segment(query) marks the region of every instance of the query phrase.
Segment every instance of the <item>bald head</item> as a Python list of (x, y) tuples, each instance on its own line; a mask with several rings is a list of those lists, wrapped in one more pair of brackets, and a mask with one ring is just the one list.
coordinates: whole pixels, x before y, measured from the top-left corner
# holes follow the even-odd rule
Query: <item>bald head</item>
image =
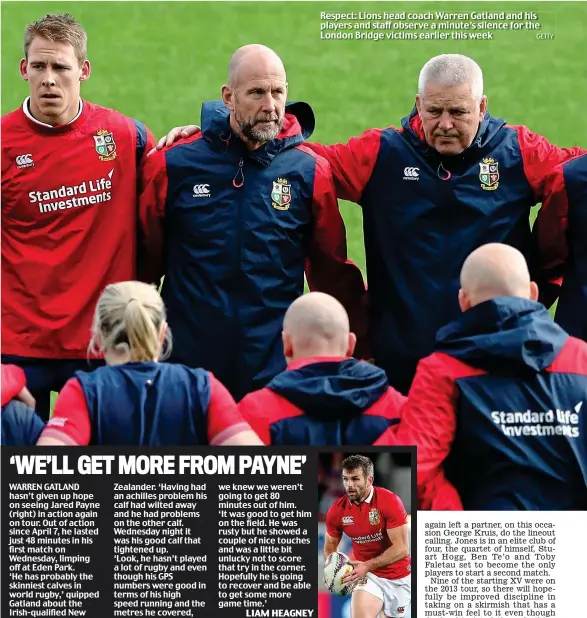
[(271, 49), (265, 46), (258, 44), (251, 44), (242, 47), (236, 50), (230, 60), (229, 64), (228, 85), (232, 88), (236, 88), (256, 75), (261, 75), (265, 74), (278, 76), (285, 81), (285, 68), (279, 56)]
[(461, 289), (459, 293), (459, 301), (463, 311), (480, 303), (501, 296), (507, 296), (518, 297), (536, 300), (538, 296), (538, 290), (536, 284), (531, 281), (526, 260), (520, 251), (508, 245), (494, 243), (481, 246), (470, 254), (464, 262), (460, 275)]
[(283, 334), (284, 352), (288, 362), (294, 359), (315, 356), (350, 356), (354, 350), (356, 339), (354, 334), (350, 333), (349, 320), (344, 307), (334, 298), (324, 293), (312, 292), (299, 298), (291, 304), (284, 317)]

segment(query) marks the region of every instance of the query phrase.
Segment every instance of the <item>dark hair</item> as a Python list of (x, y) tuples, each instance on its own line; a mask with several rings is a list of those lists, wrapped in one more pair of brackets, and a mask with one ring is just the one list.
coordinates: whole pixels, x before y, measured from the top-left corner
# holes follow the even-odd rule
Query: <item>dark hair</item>
[(347, 471), (359, 469), (363, 472), (366, 479), (370, 476), (374, 476), (374, 466), (372, 461), (367, 457), (360, 455), (352, 455), (347, 457), (343, 460), (341, 465), (343, 471)]

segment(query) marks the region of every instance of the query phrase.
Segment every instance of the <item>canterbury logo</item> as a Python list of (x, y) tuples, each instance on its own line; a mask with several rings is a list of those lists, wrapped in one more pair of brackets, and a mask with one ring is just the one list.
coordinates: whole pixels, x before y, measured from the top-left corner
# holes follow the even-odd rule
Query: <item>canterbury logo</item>
[(417, 180), (419, 179), (419, 168), (417, 167), (407, 167), (405, 168), (404, 169), (404, 179)]
[(197, 184), (193, 186), (193, 196), (196, 197), (210, 197), (211, 193), (210, 194), (209, 184)]
[(32, 159), (32, 154), (23, 154), (25, 155), (20, 155), (16, 157), (16, 160), (17, 168), (23, 168), (30, 167), (34, 166), (33, 157)]

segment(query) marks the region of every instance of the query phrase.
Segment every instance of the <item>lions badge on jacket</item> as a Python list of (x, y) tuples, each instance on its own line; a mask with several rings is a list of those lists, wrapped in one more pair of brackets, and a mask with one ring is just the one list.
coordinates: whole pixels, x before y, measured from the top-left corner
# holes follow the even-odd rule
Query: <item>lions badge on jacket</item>
[(381, 522), (380, 517), (378, 509), (371, 509), (368, 514), (369, 518), (369, 523), (372, 525), (377, 525)]
[(496, 190), (499, 185), (499, 179), (498, 162), (491, 158), (485, 158), (479, 163), (480, 169), (479, 178), (481, 182), (481, 188), (484, 190)]
[(99, 159), (103, 161), (110, 161), (116, 158), (117, 155), (116, 150), (116, 144), (112, 132), (105, 129), (97, 130), (97, 134), (93, 136), (95, 143), (95, 149), (99, 156)]
[(273, 181), (273, 188), (271, 194), (272, 204), (275, 209), (282, 210), (288, 210), (292, 199), (291, 190), (291, 186), (286, 178), (279, 178), (275, 181)]

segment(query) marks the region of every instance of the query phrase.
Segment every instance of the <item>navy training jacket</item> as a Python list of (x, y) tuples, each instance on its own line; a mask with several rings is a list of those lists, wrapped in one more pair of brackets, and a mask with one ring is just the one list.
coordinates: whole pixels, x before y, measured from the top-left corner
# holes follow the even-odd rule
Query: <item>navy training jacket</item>
[(229, 125), (229, 111), (220, 100), (202, 105), (202, 132), (150, 157), (147, 173), (151, 180), (141, 198), (141, 214), (143, 278), (156, 282), (161, 273), (165, 275), (162, 293), (168, 312), (168, 320), (174, 336), (173, 361), (210, 370), (237, 399), (262, 386), (285, 368), (281, 339), (282, 320), (289, 305), (303, 293), (305, 269), (310, 287), (333, 295), (340, 300), (349, 313), (352, 327), (359, 335), (366, 330), (365, 288), (360, 270), (347, 260), (345, 228), (337, 206), (330, 169), (327, 162), (302, 144), (314, 128), (314, 114), (306, 103), (287, 104), (282, 130), (276, 139), (251, 153)]
[(275, 377), (265, 388), (246, 396), (239, 404), (239, 409), (259, 437), (268, 445), (371, 445), (386, 429), (399, 423), (400, 412), (406, 398), (390, 387), (384, 371), (368, 363), (350, 358), (337, 358), (315, 357), (299, 359), (290, 363), (287, 370)]
[(457, 298), (460, 270), (465, 259), (476, 248), (487, 243), (505, 243), (513, 246), (529, 257), (531, 242), (529, 219), (530, 208), (544, 198), (544, 177), (555, 165), (584, 151), (580, 149), (560, 149), (522, 126), (508, 126), (504, 120), (486, 115), (471, 146), (460, 155), (443, 157), (425, 141), (420, 118), (415, 108), (403, 121), (401, 128), (372, 129), (346, 143), (329, 146), (308, 144), (329, 161), (336, 181), (337, 197), (357, 202), (362, 207), (370, 304), (371, 343), (376, 363), (386, 370), (391, 385), (407, 394), (419, 360), (432, 352), (437, 330), (460, 314)]
[(587, 155), (583, 155), (558, 166), (548, 180), (549, 196), (540, 209), (533, 231), (536, 247), (537, 279), (542, 299), (548, 307), (559, 297), (554, 319), (571, 335), (587, 341)]
[(91, 445), (101, 445), (170, 446), (208, 444), (207, 433), (207, 412), (210, 401), (210, 378), (208, 372), (201, 369), (191, 369), (180, 365), (151, 362), (130, 362), (119, 365), (101, 367), (92, 372), (76, 372), (75, 376), (80, 383), (86, 399), (91, 426)]
[(418, 447), (418, 483), (422, 508), (431, 508), (435, 499), (429, 493), (442, 491), (434, 478), (442, 465), (447, 478), (457, 490), (465, 510), (587, 510), (587, 420), (587, 343), (567, 335), (553, 320), (542, 304), (521, 298), (502, 297), (479, 304), (439, 331), (436, 351), (420, 363), (396, 437), (398, 443), (415, 443)]

